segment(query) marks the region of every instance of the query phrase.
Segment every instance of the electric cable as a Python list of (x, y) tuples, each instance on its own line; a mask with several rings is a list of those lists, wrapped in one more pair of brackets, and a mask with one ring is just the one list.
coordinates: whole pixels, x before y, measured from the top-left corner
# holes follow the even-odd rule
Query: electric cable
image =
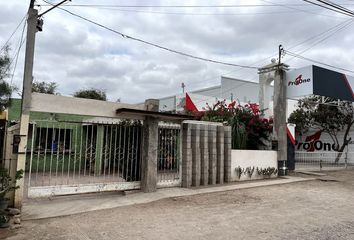
[[(241, 8), (262, 7), (269, 7), (290, 6), (309, 6), (306, 4), (280, 4), (272, 3), (270, 4), (239, 4), (217, 5), (132, 5), (110, 4), (67, 4), (64, 6), (73, 7), (102, 7), (123, 8)], [(38, 4), (35, 6), (53, 6), (53, 4), (46, 2), (48, 4)], [(344, 3), (344, 5), (354, 5), (349, 3)]]
[(13, 71), (11, 77), (10, 85), (12, 85), (13, 81), (13, 80), (17, 66), (18, 61), (19, 53), (25, 40), (24, 39), (25, 36), (24, 35), (26, 27), (26, 22), (23, 27), (20, 39), (18, 46), (18, 51), (17, 49), (15, 60), (15, 64), (13, 68)]
[(343, 68), (328, 64), (321, 62), (320, 61), (311, 59), (300, 55), (295, 53), (293, 53), (287, 50), (284, 50), (285, 52), (286, 53), (297, 58), (312, 62), (323, 65), (329, 67), (340, 70), (348, 72), (354, 73), (354, 71), (347, 69)]
[(302, 0), (305, 2), (321, 7), (335, 12), (345, 15), (352, 17), (354, 16), (351, 14), (346, 13), (338, 10), (336, 9), (330, 8), (326, 6), (320, 4), (307, 0)]
[(27, 12), (22, 18), (18, 25), (17, 25), (15, 29), (11, 34), (7, 40), (1, 48), (0, 51), (0, 53), (5, 49), (11, 39), (15, 34), (21, 25), (24, 20), (25, 20), (27, 16)]
[(258, 67), (249, 66), (245, 65), (231, 63), (225, 62), (220, 61), (207, 58), (201, 57), (186, 53), (166, 47), (138, 38), (128, 35), (113, 29), (102, 24), (94, 21), (65, 9), (59, 7), (59, 9), (68, 13), (71, 15), (76, 17), (107, 30), (128, 39), (143, 43), (154, 47), (180, 55), (191, 58), (199, 60), (213, 63), (218, 64), (229, 66), (245, 68), (254, 69), (258, 69)]
[(322, 3), (328, 6), (330, 6), (341, 11), (351, 14), (353, 16), (354, 16), (354, 12), (349, 9), (346, 8), (342, 6), (337, 4), (330, 1), (316, 0), (317, 1)]

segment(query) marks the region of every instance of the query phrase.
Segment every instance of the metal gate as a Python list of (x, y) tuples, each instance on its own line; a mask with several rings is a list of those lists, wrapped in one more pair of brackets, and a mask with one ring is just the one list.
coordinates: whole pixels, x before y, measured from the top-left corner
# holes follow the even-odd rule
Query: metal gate
[(157, 172), (158, 182), (158, 187), (167, 187), (180, 186), (181, 184), (181, 147), (181, 129), (180, 124), (175, 124), (171, 123), (161, 122), (158, 128), (159, 135), (158, 136)]
[(30, 128), (26, 154), (26, 169), (28, 197), (39, 197), (70, 194), (93, 192), (135, 189), (140, 188), (142, 147), (142, 125), (140, 121), (121, 120), (115, 123), (109, 123), (103, 124), (87, 122), (80, 122), (34, 121)]
[(338, 154), (338, 152), (313, 152), (295, 151), (295, 170), (327, 170), (344, 169), (350, 166), (354, 166), (354, 152), (343, 152), (338, 162), (335, 161)]

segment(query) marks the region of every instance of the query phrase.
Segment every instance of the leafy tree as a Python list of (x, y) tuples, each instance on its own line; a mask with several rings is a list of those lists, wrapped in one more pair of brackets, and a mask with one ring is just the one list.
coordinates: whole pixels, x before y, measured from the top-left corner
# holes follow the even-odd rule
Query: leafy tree
[(50, 82), (48, 83), (43, 81), (41, 82), (34, 81), (32, 85), (32, 92), (35, 92), (49, 94), (60, 94), (57, 91), (58, 86), (56, 82)]
[(82, 98), (93, 99), (107, 101), (107, 97), (105, 91), (104, 91), (97, 89), (92, 88), (90, 89), (83, 89), (78, 91), (73, 94), (74, 97)]
[[(338, 100), (331, 98), (324, 98), (317, 96), (312, 96), (299, 100), (298, 107), (289, 117), (288, 122), (296, 124), (296, 131), (300, 133), (306, 133), (310, 129), (315, 129), (326, 133), (330, 136), (334, 143), (338, 152), (335, 162), (339, 161), (345, 148), (351, 140), (349, 132), (354, 122), (354, 108), (352, 102)], [(344, 130), (343, 141), (339, 141), (339, 133)]]
[(9, 98), (11, 97), (12, 90), (11, 86), (4, 80), (8, 77), (8, 73), (10, 65), (10, 59), (8, 53), (9, 47), (5, 47), (3, 54), (0, 55), (0, 112), (2, 111), (8, 106), (9, 102)]

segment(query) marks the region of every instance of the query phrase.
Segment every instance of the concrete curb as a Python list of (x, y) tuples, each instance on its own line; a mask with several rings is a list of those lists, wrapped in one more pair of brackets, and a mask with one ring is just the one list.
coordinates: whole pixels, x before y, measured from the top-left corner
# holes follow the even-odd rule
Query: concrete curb
[(159, 189), (155, 192), (151, 193), (145, 193), (139, 192), (131, 194), (125, 195), (114, 193), (107, 195), (94, 195), (91, 197), (78, 198), (74, 199), (70, 198), (60, 198), (51, 200), (45, 199), (32, 200), (23, 205), (22, 212), (22, 220), (28, 220), (41, 219), (64, 216), (88, 212), (92, 211), (108, 209), (138, 204), (148, 203), (163, 199), (174, 197), (179, 197), (228, 191), (251, 188), (271, 186), (292, 183), (316, 180), (316, 178), (310, 178), (292, 177), (288, 176), (274, 180), (247, 182), (249, 183), (238, 183), (226, 185), (217, 185), (213, 187), (201, 188), (169, 188)]

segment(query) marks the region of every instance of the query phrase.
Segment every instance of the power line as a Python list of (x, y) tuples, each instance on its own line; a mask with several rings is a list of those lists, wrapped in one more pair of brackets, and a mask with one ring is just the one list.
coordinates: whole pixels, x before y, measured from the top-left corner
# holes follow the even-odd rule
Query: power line
[[(64, 6), (73, 7), (101, 7), (122, 8), (237, 8), (268, 7), (290, 6), (309, 6), (306, 4), (280, 4), (273, 3), (269, 4), (242, 4), (220, 5), (131, 5), (109, 4), (68, 4)], [(46, 4), (37, 4), (37, 6), (53, 6), (53, 4), (48, 3)], [(354, 4), (346, 3), (342, 5), (354, 5)]]
[(295, 13), (292, 11), (282, 11), (262, 12), (258, 12), (238, 13), (198, 13), (184, 12), (180, 12), (152, 11), (142, 10), (124, 9), (105, 7), (94, 7), (92, 8), (98, 9), (116, 11), (122, 12), (137, 13), (155, 14), (172, 15), (182, 15), (203, 16), (248, 16), (259, 15), (263, 15), (272, 14), (270, 15), (277, 14), (282, 14)]
[[(306, 12), (307, 13), (319, 15), (328, 17), (332, 17), (334, 16), (323, 14), (322, 14), (315, 12), (306, 10), (300, 9), (290, 6), (286, 4), (279, 4), (280, 6), (290, 9), (298, 11)], [(274, 4), (273, 2), (265, 0), (260, 0), (267, 3)]]
[[(294, 48), (303, 44), (309, 41), (325, 34), (334, 30), (331, 34), (322, 39), (321, 39), (311, 46), (304, 51), (306, 51), (311, 48), (327, 39), (336, 33), (349, 25), (353, 23), (354, 20), (350, 19), (349, 19), (345, 21), (332, 27), (321, 33), (311, 37), (301, 42), (290, 47), (288, 48), (290, 49)], [(234, 90), (248, 83), (249, 82), (246, 82), (229, 89), (226, 90), (229, 91)], [(216, 98), (214, 97), (210, 97), (200, 101), (196, 102), (196, 104), (212, 99)], [(287, 61), (290, 61), (296, 57), (294, 55), (293, 58)], [(221, 95), (226, 92), (221, 91), (223, 92), (220, 93)], [(289, 51), (285, 51), (288, 53), (289, 53)], [(350, 73), (350, 70), (346, 70), (349, 71)], [(271, 57), (275, 55), (270, 56)], [(336, 68), (333, 66), (332, 66), (332, 67)]]
[(353, 25), (354, 19), (349, 19), (349, 22), (345, 22), (345, 24), (335, 30), (328, 35), (323, 38), (318, 40), (309, 47), (305, 49), (304, 49), (297, 53), (297, 54), (301, 54), (307, 51), (317, 45), (323, 42), (334, 35), (335, 34), (351, 25), (352, 23)]
[(349, 9), (346, 8), (342, 6), (337, 4), (330, 1), (316, 0), (317, 1), (322, 3), (326, 5), (342, 11), (350, 14), (354, 16), (354, 12)]
[(25, 33), (26, 23), (24, 23), (20, 39), (18, 49), (16, 53), (14, 59), (15, 57), (15, 63), (12, 74), (10, 84), (11, 86), (13, 82), (13, 80), (17, 66), (18, 59), (20, 51), (24, 42), (25, 42), (24, 37)]
[(321, 7), (335, 12), (345, 15), (352, 17), (354, 16), (351, 14), (345, 13), (347, 12), (340, 11), (336, 9), (331, 8), (317, 3), (307, 0), (302, 0), (305, 2)]
[(14, 30), (5, 43), (1, 48), (0, 51), (0, 53), (5, 49), (11, 39), (15, 34), (21, 25), (24, 20), (26, 19), (27, 15), (27, 13), (26, 13), (21, 20)]
[(191, 58), (199, 60), (213, 63), (218, 64), (229, 66), (245, 68), (254, 69), (258, 69), (258, 67), (249, 66), (219, 61), (202, 57), (196, 56), (166, 47), (138, 38), (130, 36), (118, 31), (99, 23), (82, 16), (79, 15), (68, 10), (62, 8), (58, 8), (76, 17), (91, 23), (109, 31), (117, 34), (125, 38), (139, 42), (158, 48), (164, 50), (180, 55)]
[(312, 62), (323, 65), (329, 67), (340, 70), (352, 73), (354, 73), (354, 71), (339, 67), (328, 64), (315, 60), (305, 57), (295, 53), (293, 53), (287, 50), (284, 50), (285, 52), (291, 56), (293, 56), (297, 58)]
[(336, 29), (342, 25), (344, 25), (349, 22), (353, 20), (352, 19), (348, 19), (340, 23), (335, 25), (336, 26), (331, 27), (328, 29), (307, 39), (298, 44), (295, 45), (291, 47), (288, 47), (290, 48), (288, 49), (297, 47), (301, 45), (302, 45), (307, 42), (317, 38), (321, 36), (327, 34), (325, 33), (331, 32), (331, 31)]

